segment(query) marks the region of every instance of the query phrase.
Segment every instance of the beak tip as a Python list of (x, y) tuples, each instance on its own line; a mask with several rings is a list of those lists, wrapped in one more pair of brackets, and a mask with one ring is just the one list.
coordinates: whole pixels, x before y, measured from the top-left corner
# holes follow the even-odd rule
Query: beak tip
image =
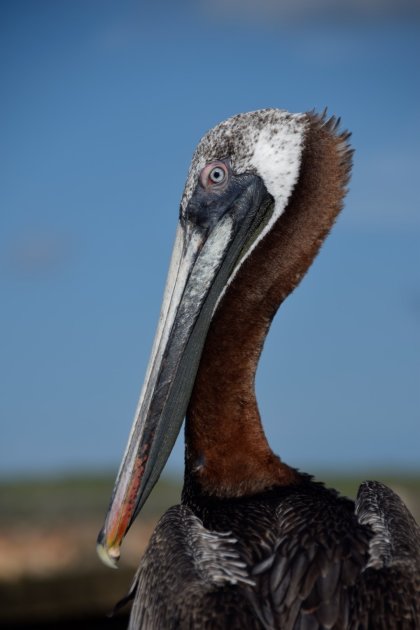
[(118, 569), (118, 561), (120, 557), (120, 549), (119, 545), (115, 545), (110, 547), (106, 544), (105, 538), (102, 531), (98, 538), (96, 547), (97, 553), (101, 561), (107, 566), (114, 569)]

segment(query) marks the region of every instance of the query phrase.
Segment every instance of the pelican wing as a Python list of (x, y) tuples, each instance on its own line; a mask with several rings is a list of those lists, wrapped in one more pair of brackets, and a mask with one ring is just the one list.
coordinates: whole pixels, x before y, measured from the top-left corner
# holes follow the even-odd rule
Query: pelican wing
[[(205, 528), (199, 518), (186, 505), (178, 505), (167, 511), (155, 530), (136, 577), (131, 593), (134, 601), (130, 619), (129, 629), (150, 628), (202, 628), (207, 630), (220, 628), (221, 619), (230, 628), (243, 628), (242, 623), (247, 623), (250, 616), (249, 604), (238, 587), (252, 588), (255, 584), (237, 550), (237, 539), (229, 532), (215, 532)], [(261, 627), (256, 622), (255, 628)]]
[(374, 533), (373, 537), (370, 542), (370, 560), (368, 566), (378, 569), (389, 566), (403, 564), (417, 566), (420, 570), (420, 529), (414, 518), (398, 495), (382, 483), (374, 481), (365, 481), (359, 488), (356, 504), (356, 513), (361, 524), (370, 526)]
[(285, 628), (318, 630), (365, 627), (371, 630), (420, 629), (420, 528), (400, 498), (386, 486), (377, 482), (365, 482), (360, 488), (356, 505), (317, 484), (310, 484), (310, 492), (296, 493), (282, 501), (277, 510), (278, 534), (273, 553), (254, 566), (252, 574), (258, 586), (253, 592), (253, 602), (264, 628)]
[(263, 628), (286, 628), (308, 630), (321, 630), (329, 628), (348, 628), (351, 616), (352, 602), (355, 586), (368, 559), (369, 534), (365, 527), (358, 524), (354, 512), (354, 504), (349, 500), (338, 497), (336, 492), (325, 488), (320, 484), (309, 483), (304, 490), (293, 492), (279, 504), (276, 514), (278, 535), (274, 545), (274, 552), (254, 567), (251, 575), (258, 580), (258, 588), (255, 594), (254, 606), (259, 608)]

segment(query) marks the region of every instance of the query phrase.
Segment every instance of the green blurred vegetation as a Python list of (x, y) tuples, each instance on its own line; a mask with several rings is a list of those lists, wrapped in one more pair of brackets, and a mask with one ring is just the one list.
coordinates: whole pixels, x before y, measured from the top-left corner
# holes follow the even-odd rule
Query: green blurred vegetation
[(401, 496), (418, 520), (420, 519), (420, 472), (414, 472), (410, 473), (397, 471), (389, 471), (374, 470), (357, 474), (324, 472), (315, 475), (315, 479), (324, 482), (326, 486), (337, 489), (341, 494), (350, 498), (355, 499), (360, 485), (363, 481), (370, 480), (380, 481), (390, 487)]
[[(25, 478), (0, 480), (0, 511), (2, 524), (19, 521), (36, 523), (65, 521), (70, 522), (81, 519), (97, 519), (100, 523), (105, 513), (110, 499), (115, 478), (113, 474), (104, 473), (95, 475), (87, 474), (39, 478)], [(359, 485), (366, 479), (373, 479), (381, 481), (400, 492), (405, 493), (417, 504), (420, 499), (420, 473), (411, 474), (395, 472), (372, 471), (368, 474), (336, 474), (329, 472), (315, 474), (315, 479), (325, 482), (326, 486), (336, 488), (341, 494), (355, 499)], [(171, 478), (166, 476), (159, 481), (141, 512), (145, 518), (158, 518), (169, 506), (179, 503), (182, 486), (181, 478)]]
[[(9, 479), (0, 481), (0, 503), (1, 525), (17, 521), (24, 522), (29, 520), (35, 524), (46, 522), (50, 524), (62, 521), (70, 522), (82, 519), (98, 519), (98, 524), (102, 521), (109, 503), (115, 479), (115, 474), (85, 474), (51, 477)], [(156, 518), (170, 506), (180, 501), (181, 485), (180, 481), (164, 478), (159, 481), (142, 511), (143, 516), (147, 518)]]

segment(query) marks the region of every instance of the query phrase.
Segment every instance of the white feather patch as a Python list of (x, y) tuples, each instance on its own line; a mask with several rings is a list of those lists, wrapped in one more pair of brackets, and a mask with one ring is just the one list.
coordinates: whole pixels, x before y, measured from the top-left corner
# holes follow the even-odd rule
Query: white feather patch
[(256, 143), (251, 161), (257, 173), (263, 180), (268, 191), (273, 197), (275, 201), (275, 207), (272, 217), (253, 244), (252, 250), (271, 228), (274, 223), (284, 211), (286, 207), (299, 175), (305, 128), (300, 117), (288, 118), (281, 125), (277, 124), (275, 128), (263, 128)]

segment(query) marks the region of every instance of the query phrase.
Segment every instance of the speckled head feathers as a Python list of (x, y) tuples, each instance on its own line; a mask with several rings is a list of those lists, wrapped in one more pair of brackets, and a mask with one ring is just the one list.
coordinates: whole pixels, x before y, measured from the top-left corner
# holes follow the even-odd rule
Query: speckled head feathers
[(264, 109), (234, 116), (222, 122), (209, 131), (200, 141), (193, 156), (180, 208), (184, 211), (197, 183), (200, 172), (206, 164), (215, 160), (229, 159), (232, 170), (237, 174), (248, 172), (255, 173), (262, 177), (268, 191), (274, 198), (278, 217), (280, 208), (283, 210), (298, 178), (301, 155), (304, 143), (305, 132), (308, 126), (307, 114), (291, 114), (283, 110), (275, 109)]
[(308, 114), (294, 114), (278, 109), (263, 109), (234, 116), (222, 122), (209, 131), (200, 141), (193, 156), (181, 203), (181, 213), (185, 213), (186, 209), (197, 184), (200, 174), (205, 165), (216, 160), (228, 159), (232, 170), (236, 174), (253, 173), (261, 177), (268, 192), (274, 198), (274, 207), (270, 218), (238, 263), (236, 270), (250, 254), (284, 212), (299, 176), (302, 154), (305, 143), (305, 138), (309, 125)]

